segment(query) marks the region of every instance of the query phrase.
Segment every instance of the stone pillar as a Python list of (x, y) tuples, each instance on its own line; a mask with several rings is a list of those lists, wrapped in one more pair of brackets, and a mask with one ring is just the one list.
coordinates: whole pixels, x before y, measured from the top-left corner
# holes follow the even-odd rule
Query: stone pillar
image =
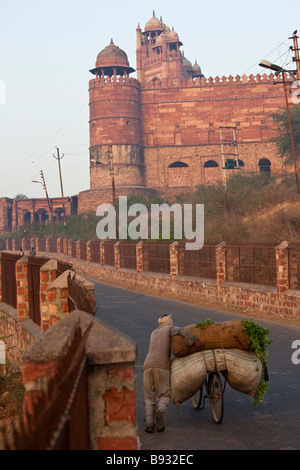
[(21, 241), (21, 247), (23, 250), (25, 254), (26, 244), (26, 240), (24, 237)]
[(289, 242), (285, 241), (276, 247), (275, 246), (276, 258), (276, 273), (277, 281), (276, 285), (277, 289), (277, 292), (283, 292), (289, 288), (289, 271), (288, 248), (288, 243)]
[(103, 266), (105, 263), (105, 247), (104, 243), (106, 243), (102, 240), (100, 243), (100, 266)]
[(29, 318), (29, 294), (28, 271), (28, 258), (29, 257), (25, 256), (21, 258), (16, 262), (16, 273), (17, 295), (17, 307), (18, 321), (20, 322)]
[(51, 259), (43, 265), (40, 269), (40, 301), (41, 323), (41, 331), (44, 331), (50, 327), (50, 316), (48, 300), (46, 291), (52, 282), (58, 277), (57, 260)]
[(16, 248), (16, 239), (12, 239), (12, 251), (17, 251)]
[(144, 268), (143, 257), (143, 243), (141, 240), (136, 246), (136, 268), (138, 273), (139, 273), (143, 272)]
[(172, 278), (177, 277), (179, 273), (179, 245), (177, 241), (176, 241), (170, 245), (170, 274)]
[(114, 245), (114, 265), (116, 270), (120, 269), (120, 243), (118, 242), (117, 241)]
[(220, 285), (227, 280), (226, 277), (226, 242), (222, 241), (219, 245), (216, 246), (216, 275), (217, 285)]
[(49, 238), (46, 238), (45, 243), (45, 252), (48, 254), (50, 250), (50, 242)]

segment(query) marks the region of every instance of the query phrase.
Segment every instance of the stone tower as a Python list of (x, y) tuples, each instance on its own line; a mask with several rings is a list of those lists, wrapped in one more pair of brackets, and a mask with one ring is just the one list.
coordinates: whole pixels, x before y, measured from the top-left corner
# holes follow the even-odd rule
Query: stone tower
[(128, 76), (134, 69), (130, 67), (126, 53), (114, 44), (112, 39), (110, 44), (98, 54), (95, 68), (89, 71), (96, 76), (89, 82), (90, 126), (90, 189), (101, 188), (103, 191), (111, 187), (112, 175), (113, 170), (115, 181), (116, 189), (123, 187), (141, 187), (145, 186), (144, 160), (141, 133), (141, 126), (139, 96), (140, 83), (135, 79)]
[(143, 85), (152, 80), (185, 79), (200, 77), (202, 76), (199, 65), (196, 62), (193, 67), (191, 62), (186, 59), (180, 49), (182, 43), (173, 27), (172, 30), (163, 23), (162, 19), (157, 19), (153, 10), (153, 16), (145, 25), (143, 32), (138, 25), (137, 32), (137, 43), (136, 47), (137, 67), (137, 78)]

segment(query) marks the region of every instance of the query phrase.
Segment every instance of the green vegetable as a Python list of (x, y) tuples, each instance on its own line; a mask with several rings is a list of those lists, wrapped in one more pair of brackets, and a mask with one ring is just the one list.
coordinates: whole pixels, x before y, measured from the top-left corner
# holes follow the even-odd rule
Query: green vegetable
[(196, 325), (197, 328), (206, 328), (208, 325), (214, 323), (209, 319), (208, 319), (203, 322), (198, 322)]
[(267, 385), (265, 379), (265, 371), (267, 366), (267, 362), (265, 358), (268, 355), (267, 350), (267, 346), (271, 344), (272, 340), (266, 336), (270, 333), (268, 329), (260, 326), (252, 320), (244, 320), (243, 322), (244, 326), (243, 330), (247, 333), (250, 341), (250, 345), (251, 349), (261, 362), (262, 366), (262, 375), (259, 387), (253, 399), (253, 406), (257, 406), (260, 401), (261, 403), (264, 399), (264, 396), (267, 389)]

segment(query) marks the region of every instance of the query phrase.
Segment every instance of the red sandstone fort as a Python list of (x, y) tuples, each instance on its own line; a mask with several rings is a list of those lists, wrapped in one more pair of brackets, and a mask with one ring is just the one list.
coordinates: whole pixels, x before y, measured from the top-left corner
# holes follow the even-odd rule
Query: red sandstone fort
[[(90, 188), (73, 197), (65, 198), (66, 214), (94, 211), (102, 202), (111, 202), (112, 192), (112, 173), (116, 196), (137, 194), (145, 197), (155, 194), (171, 196), (189, 191), (198, 185), (225, 182), (235, 170), (257, 172), (266, 171), (273, 176), (282, 177), (287, 170), (282, 160), (277, 157), (274, 142), (274, 124), (270, 114), (285, 106), (283, 86), (273, 86), (275, 77), (271, 74), (206, 78), (196, 61), (193, 66), (180, 49), (182, 44), (177, 33), (157, 18), (153, 11), (153, 17), (145, 24), (144, 29), (137, 27), (136, 70), (130, 67), (126, 53), (112, 42), (98, 54), (94, 68), (90, 70), (93, 76), (89, 83), (90, 120)], [(17, 200), (1, 197), (0, 202), (0, 233), (9, 232), (30, 221), (41, 222), (49, 217), (46, 199)], [(57, 221), (62, 217), (63, 208), (60, 198), (51, 199), (53, 213)], [(136, 79), (129, 75), (136, 71)]]

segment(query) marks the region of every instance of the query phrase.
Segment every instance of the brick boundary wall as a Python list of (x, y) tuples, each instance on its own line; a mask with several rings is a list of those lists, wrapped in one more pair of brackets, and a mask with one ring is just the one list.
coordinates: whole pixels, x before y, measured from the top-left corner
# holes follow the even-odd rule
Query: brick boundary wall
[[(170, 274), (151, 273), (143, 271), (143, 252), (142, 248), (143, 242), (136, 244), (137, 270), (119, 268), (119, 260), (118, 255), (114, 266), (108, 266), (104, 264), (103, 245), (100, 245), (100, 257), (99, 264), (72, 259), (73, 265), (77, 272), (95, 279), (103, 279), (129, 289), (134, 287), (146, 289), (155, 295), (166, 294), (182, 298), (194, 298), (200, 301), (216, 303), (221, 306), (246, 309), (249, 314), (253, 311), (258, 311), (280, 317), (299, 318), (300, 300), (300, 290), (288, 288), (291, 282), (287, 260), (288, 256), (288, 242), (283, 242), (275, 248), (276, 256), (276, 265), (277, 285), (273, 286), (236, 282), (229, 282), (226, 278), (226, 243), (222, 242), (216, 248), (216, 279), (198, 278), (178, 275), (178, 251), (176, 247), (177, 241), (170, 245)], [(70, 258), (60, 256), (61, 260), (70, 262)], [(116, 245), (114, 253), (118, 251)]]
[[(60, 251), (61, 240), (57, 239), (57, 253), (50, 255), (59, 260), (71, 262), (76, 271), (87, 277), (103, 279), (126, 288), (140, 288), (145, 289), (156, 295), (165, 294), (183, 298), (194, 298), (207, 303), (212, 302), (227, 307), (243, 308), (250, 314), (255, 311), (266, 313), (279, 317), (299, 318), (300, 298), (300, 290), (295, 288), (295, 268), (299, 262), (291, 255), (291, 266), (289, 266), (289, 244), (285, 241), (275, 247), (276, 259), (276, 286), (262, 285), (239, 282), (231, 282), (226, 279), (226, 242), (222, 242), (215, 247), (216, 253), (216, 279), (212, 279), (184, 276), (178, 275), (178, 271), (180, 252), (177, 241), (170, 245), (170, 275), (144, 271), (143, 246), (143, 241), (136, 244), (136, 270), (120, 268), (120, 261), (119, 242), (114, 244), (115, 265), (111, 266), (105, 265), (105, 243), (100, 241), (100, 248), (99, 263), (91, 263), (90, 242), (86, 242), (86, 260), (80, 259), (79, 245), (76, 241), (76, 258), (72, 258), (72, 250), (67, 248), (72, 245), (70, 240), (62, 239), (64, 249)], [(7, 250), (10, 246), (7, 239)], [(35, 244), (34, 238), (31, 244)]]

